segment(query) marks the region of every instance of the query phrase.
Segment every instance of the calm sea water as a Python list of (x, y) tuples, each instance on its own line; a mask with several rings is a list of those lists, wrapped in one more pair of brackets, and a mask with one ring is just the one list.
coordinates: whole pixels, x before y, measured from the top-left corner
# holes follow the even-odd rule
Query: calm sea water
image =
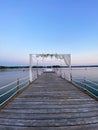
[[(29, 69), (9, 69), (1, 71), (0, 72), (0, 87), (1, 87), (10, 83), (16, 80), (18, 79), (16, 78), (21, 78), (27, 76), (29, 76)], [(86, 67), (84, 68), (72, 68), (72, 76), (74, 79), (78, 79), (77, 78), (81, 79), (85, 78), (95, 82), (98, 83), (98, 67)], [(68, 69), (64, 69), (63, 71), (67, 74), (68, 74)]]
[(85, 68), (78, 68), (72, 69), (72, 72), (73, 78), (77, 78), (84, 79), (84, 78), (95, 82), (98, 82), (98, 67), (87, 67)]
[[(76, 79), (80, 80), (87, 79), (92, 81), (98, 83), (98, 67), (87, 67), (83, 68), (84, 67), (80, 68), (72, 68), (71, 72), (72, 74), (72, 78), (73, 80)], [(69, 71), (66, 67), (64, 70), (63, 68), (63, 73), (65, 73), (66, 77), (67, 80), (69, 76)]]
[(17, 80), (17, 78), (22, 78), (28, 76), (29, 76), (29, 69), (6, 69), (2, 71), (0, 71), (0, 87), (1, 87), (8, 84)]

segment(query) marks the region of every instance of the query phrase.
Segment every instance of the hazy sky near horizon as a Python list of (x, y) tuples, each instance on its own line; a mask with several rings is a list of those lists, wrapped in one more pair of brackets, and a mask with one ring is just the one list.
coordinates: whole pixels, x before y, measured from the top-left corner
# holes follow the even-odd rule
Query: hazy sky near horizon
[(71, 53), (72, 57), (72, 64), (75, 65), (79, 65), (98, 64), (98, 0), (0, 0), (0, 65), (28, 65), (29, 61), (29, 54), (32, 53), (63, 53), (67, 54)]

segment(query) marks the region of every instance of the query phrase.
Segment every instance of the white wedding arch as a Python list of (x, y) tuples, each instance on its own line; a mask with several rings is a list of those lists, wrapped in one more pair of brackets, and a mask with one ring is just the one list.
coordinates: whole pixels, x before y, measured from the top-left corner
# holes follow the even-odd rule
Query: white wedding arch
[(30, 82), (32, 82), (32, 69), (33, 59), (38, 58), (49, 58), (47, 57), (52, 58), (53, 58), (53, 57), (58, 60), (59, 59), (63, 60), (65, 64), (69, 67), (69, 71), (70, 75), (69, 80), (71, 80), (71, 54), (29, 54), (29, 72)]

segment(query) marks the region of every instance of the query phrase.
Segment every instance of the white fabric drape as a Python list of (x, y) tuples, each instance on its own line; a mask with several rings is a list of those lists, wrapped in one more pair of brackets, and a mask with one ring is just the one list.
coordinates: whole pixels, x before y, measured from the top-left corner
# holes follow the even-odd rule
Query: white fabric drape
[(69, 54), (64, 54), (63, 57), (65, 64), (69, 66), (71, 65), (71, 55)]
[(71, 66), (71, 55), (69, 54), (36, 54), (36, 57), (41, 57), (45, 58), (50, 57), (50, 58), (55, 57), (56, 59), (60, 59), (64, 60), (64, 61), (67, 66)]

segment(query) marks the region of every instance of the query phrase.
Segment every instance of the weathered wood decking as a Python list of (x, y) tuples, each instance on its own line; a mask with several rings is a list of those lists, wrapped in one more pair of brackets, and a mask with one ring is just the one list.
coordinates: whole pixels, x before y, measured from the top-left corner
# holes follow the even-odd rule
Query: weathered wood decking
[(13, 101), (0, 111), (0, 130), (98, 130), (98, 102), (82, 92), (78, 89), (68, 82), (64, 80), (59, 77), (54, 73), (45, 73), (37, 79), (31, 86), (20, 95), (13, 100)]

